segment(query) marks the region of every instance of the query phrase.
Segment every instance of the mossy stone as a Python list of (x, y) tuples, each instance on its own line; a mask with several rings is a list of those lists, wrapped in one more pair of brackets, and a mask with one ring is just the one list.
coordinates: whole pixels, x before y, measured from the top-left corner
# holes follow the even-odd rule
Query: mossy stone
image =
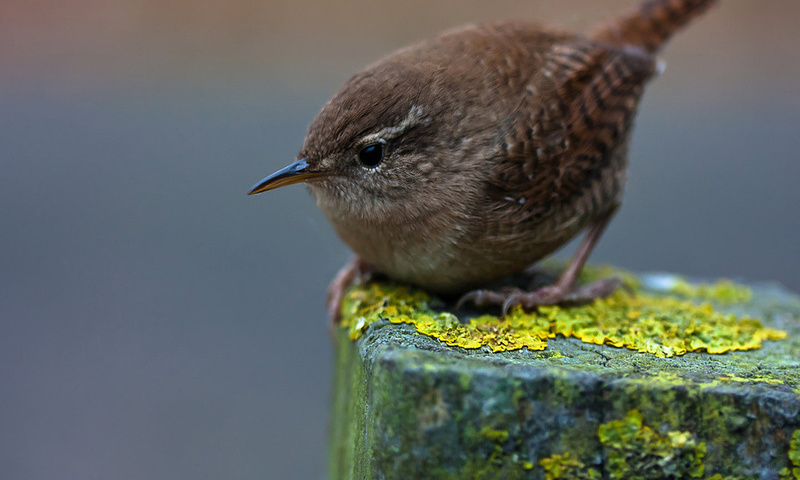
[[(449, 346), (437, 337), (420, 333), (419, 325), (397, 318), (414, 316), (420, 304), (388, 295), (381, 301), (378, 316), (370, 319), (366, 304), (345, 305), (345, 326), (338, 331), (329, 470), (330, 480), (397, 479), (717, 478), (785, 479), (800, 473), (800, 371), (800, 299), (776, 285), (755, 285), (745, 288), (732, 284), (694, 285), (676, 277), (646, 275), (634, 280), (638, 296), (669, 297), (712, 302), (704, 309), (735, 316), (734, 322), (751, 322), (747, 328), (719, 329), (731, 338), (691, 340), (680, 345), (700, 345), (700, 351), (633, 347), (576, 336), (565, 338), (555, 323), (541, 325), (553, 335), (544, 335), (542, 350), (525, 347), (493, 351), (492, 345)], [(437, 329), (456, 328), (446, 308), (421, 292), (410, 290), (407, 294), (434, 307), (428, 315), (443, 316)], [(709, 340), (718, 345), (748, 345), (725, 353), (708, 353)], [(375, 284), (355, 289), (348, 298), (362, 298)], [(498, 346), (504, 331), (500, 323), (492, 340)], [(396, 287), (379, 283), (377, 288), (389, 291)]]

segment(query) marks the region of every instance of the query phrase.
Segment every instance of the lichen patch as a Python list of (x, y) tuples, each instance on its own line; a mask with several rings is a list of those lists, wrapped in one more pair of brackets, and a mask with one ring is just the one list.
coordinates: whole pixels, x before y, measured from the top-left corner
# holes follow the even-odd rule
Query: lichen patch
[(611, 421), (598, 427), (598, 436), (608, 455), (606, 469), (611, 479), (689, 478), (702, 478), (704, 471), (703, 458), (706, 452), (706, 445), (702, 442), (697, 442), (691, 432), (671, 431), (663, 436), (643, 424), (643, 417), (637, 410), (631, 410), (624, 419)]
[(642, 292), (629, 274), (626, 282), (633, 292), (620, 291), (609, 297), (584, 306), (570, 307), (547, 306), (528, 313), (516, 307), (503, 319), (490, 315), (483, 315), (463, 323), (452, 312), (435, 312), (430, 306), (437, 300), (422, 291), (388, 283), (373, 283), (350, 289), (344, 301), (342, 327), (349, 329), (350, 339), (357, 339), (374, 323), (384, 320), (392, 323), (412, 325), (421, 334), (436, 338), (448, 345), (469, 349), (486, 348), (498, 352), (522, 349), (545, 350), (549, 339), (559, 336), (576, 338), (586, 343), (612, 346), (650, 353), (658, 357), (670, 357), (691, 352), (705, 352), (713, 354), (760, 348), (763, 341), (785, 339), (786, 332), (764, 327), (759, 320), (720, 312), (709, 303), (694, 303), (691, 299), (709, 299), (724, 303), (746, 302), (749, 298), (748, 289), (726, 281), (707, 285), (696, 285), (680, 282), (664, 296)]

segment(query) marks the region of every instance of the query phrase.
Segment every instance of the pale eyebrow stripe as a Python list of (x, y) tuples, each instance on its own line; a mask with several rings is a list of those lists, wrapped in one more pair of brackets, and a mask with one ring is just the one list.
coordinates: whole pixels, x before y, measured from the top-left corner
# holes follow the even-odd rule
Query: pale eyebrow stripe
[(408, 115), (398, 125), (384, 128), (374, 133), (369, 134), (361, 138), (358, 143), (362, 145), (382, 140), (393, 139), (408, 129), (420, 123), (423, 113), (422, 108), (418, 106), (413, 106), (410, 110)]

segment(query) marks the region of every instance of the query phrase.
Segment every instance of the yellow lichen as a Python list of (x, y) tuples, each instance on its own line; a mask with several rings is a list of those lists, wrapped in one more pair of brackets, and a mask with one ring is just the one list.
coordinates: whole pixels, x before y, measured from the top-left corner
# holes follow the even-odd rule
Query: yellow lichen
[(522, 349), (544, 350), (548, 339), (558, 335), (579, 338), (582, 342), (626, 348), (665, 357), (700, 351), (715, 354), (738, 350), (759, 349), (763, 341), (783, 339), (786, 332), (764, 327), (759, 320), (720, 313), (708, 304), (697, 304), (670, 296), (657, 296), (638, 292), (634, 296), (622, 290), (609, 297), (584, 306), (565, 308), (555, 306), (541, 307), (535, 312), (527, 313), (516, 307), (503, 319), (486, 314), (462, 324), (452, 312), (435, 312), (431, 307), (432, 298), (422, 291), (389, 284), (371, 283), (364, 287), (353, 288), (348, 292), (343, 310), (343, 326), (349, 329), (350, 339), (356, 339), (373, 323), (380, 320), (413, 325), (419, 333), (439, 339), (448, 345), (471, 349), (486, 347), (496, 352)]
[(585, 464), (576, 457), (568, 452), (561, 455), (555, 454), (550, 457), (542, 459), (539, 464), (545, 471), (546, 480), (590, 480), (600, 478), (600, 474), (597, 470), (590, 468), (586, 468)]
[[(663, 436), (644, 424), (642, 414), (636, 410), (630, 410), (623, 419), (610, 421), (600, 425), (597, 431), (598, 439), (603, 447), (605, 460), (604, 469), (610, 479), (631, 480), (686, 478), (703, 478), (705, 470), (703, 462), (706, 452), (706, 444), (697, 441), (691, 432), (681, 431), (668, 431)], [(539, 464), (544, 469), (547, 480), (575, 479), (592, 479), (601, 477), (598, 471), (586, 466), (576, 455), (567, 452), (542, 459)], [(714, 474), (708, 480), (733, 480), (718, 474)]]
[(722, 303), (743, 303), (752, 300), (752, 290), (748, 288), (734, 283), (729, 280), (724, 279), (711, 284), (694, 284), (690, 283), (684, 279), (677, 277), (669, 290), (672, 293), (686, 298), (700, 300), (716, 301)]
[(792, 465), (792, 468), (786, 467), (781, 470), (779, 475), (780, 475), (781, 480), (789, 480), (800, 479), (800, 430), (794, 430), (790, 443), (789, 455), (789, 459)]
[(794, 430), (790, 444), (789, 458), (795, 468), (792, 469), (792, 473), (796, 479), (800, 479), (800, 430)]
[(664, 437), (643, 424), (643, 416), (636, 410), (631, 410), (624, 419), (611, 421), (601, 425), (598, 430), (598, 436), (607, 453), (606, 470), (611, 479), (628, 479), (633, 480), (659, 478), (702, 478), (704, 471), (703, 458), (706, 452), (705, 443), (698, 443), (690, 432), (669, 431)]
[[(641, 285), (639, 278), (632, 272), (609, 265), (586, 265), (582, 270), (579, 276), (579, 283), (586, 284), (594, 282), (598, 280), (613, 277), (619, 278), (627, 288), (633, 291), (639, 289)], [(567, 264), (558, 260), (551, 260), (543, 263), (546, 267), (555, 271), (563, 271)]]
[[(735, 350), (748, 350), (760, 348), (762, 340), (776, 340), (786, 337), (785, 332), (764, 328), (758, 320), (719, 313), (709, 304), (699, 305), (669, 297), (659, 297), (643, 294), (632, 296), (619, 292), (609, 297), (585, 306), (575, 308), (541, 307), (538, 315), (544, 315), (551, 319), (552, 332), (567, 337), (573, 336), (587, 343), (602, 344), (623, 347), (664, 357), (702, 351), (714, 354)], [(517, 309), (512, 315), (530, 316)]]

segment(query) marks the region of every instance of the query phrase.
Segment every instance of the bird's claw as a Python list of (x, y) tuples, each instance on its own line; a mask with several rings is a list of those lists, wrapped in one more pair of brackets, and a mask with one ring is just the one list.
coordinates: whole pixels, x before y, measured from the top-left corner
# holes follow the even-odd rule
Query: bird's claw
[(457, 310), (461, 309), (466, 303), (471, 303), (477, 306), (502, 305), (505, 300), (516, 293), (526, 293), (515, 287), (506, 287), (497, 291), (484, 289), (473, 290), (461, 296), (457, 302), (455, 308)]
[(572, 289), (556, 284), (540, 288), (532, 292), (527, 292), (515, 287), (507, 287), (497, 291), (487, 290), (475, 290), (467, 293), (460, 298), (456, 305), (457, 309), (469, 302), (477, 306), (497, 305), (502, 307), (503, 316), (507, 315), (514, 307), (519, 306), (528, 311), (532, 310), (539, 306), (558, 305), (579, 305), (589, 303), (598, 298), (604, 298), (610, 295), (624, 284), (619, 278), (611, 277), (582, 286), (576, 289)]
[(341, 308), (345, 293), (350, 286), (355, 282), (360, 284), (369, 281), (373, 270), (370, 266), (359, 257), (355, 257), (342, 268), (341, 268), (329, 285), (327, 291), (326, 303), (328, 314), (328, 328), (331, 338), (334, 339), (335, 327), (341, 322)]

